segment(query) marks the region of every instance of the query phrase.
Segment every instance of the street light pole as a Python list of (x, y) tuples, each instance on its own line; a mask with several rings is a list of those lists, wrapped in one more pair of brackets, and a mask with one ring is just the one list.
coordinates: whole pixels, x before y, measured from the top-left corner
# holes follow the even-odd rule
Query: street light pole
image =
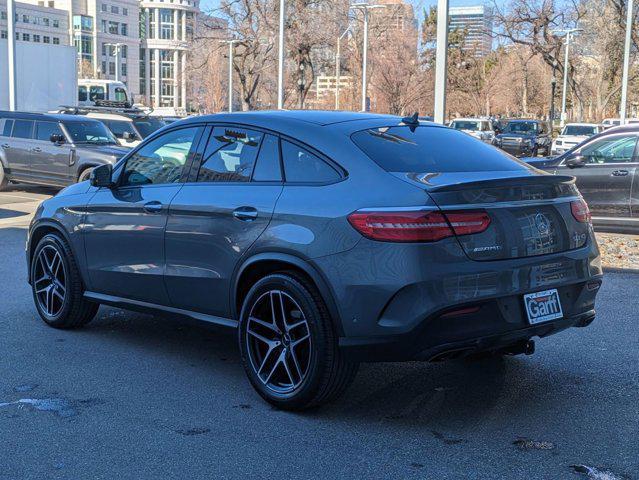
[(367, 65), (368, 43), (368, 30), (369, 10), (377, 8), (385, 8), (385, 5), (371, 5), (367, 3), (356, 3), (351, 5), (351, 8), (363, 11), (364, 22), (363, 43), (363, 54), (362, 77), (362, 106), (361, 111), (367, 111)]
[(550, 111), (550, 122), (551, 126), (554, 126), (555, 110), (555, 96), (557, 80), (556, 77), (556, 72), (557, 62), (556, 59), (553, 63), (553, 69), (551, 81), (551, 88)]
[(564, 33), (566, 38), (566, 43), (564, 65), (563, 92), (562, 90), (562, 109), (560, 125), (562, 128), (565, 124), (567, 114), (566, 110), (567, 94), (568, 77), (569, 65), (569, 55), (570, 43), (572, 34), (582, 31), (582, 29), (574, 28), (570, 29), (566, 29), (556, 30), (552, 33)]
[(434, 116), (434, 121), (441, 124), (445, 123), (446, 99), (447, 67), (448, 33), (448, 14), (449, 0), (438, 0), (437, 13), (437, 33), (436, 56), (435, 83)]
[(229, 55), (228, 74), (228, 111), (230, 114), (233, 110), (233, 64), (234, 48), (234, 44), (239, 41), (235, 39), (228, 40), (220, 40), (221, 43), (228, 43), (229, 48), (228, 57)]
[(337, 43), (336, 66), (336, 82), (335, 105), (335, 110), (339, 110), (340, 90), (341, 61), (341, 41), (344, 36), (349, 32), (351, 27), (349, 26), (338, 38)]
[(7, 0), (7, 34), (8, 54), (7, 58), (8, 68), (9, 111), (15, 111), (17, 107), (16, 74), (16, 57), (15, 44), (16, 40), (15, 33), (15, 5), (14, 0)]
[(119, 57), (120, 49), (123, 44), (119, 43), (105, 43), (104, 45), (108, 47), (112, 47), (114, 51), (115, 63), (115, 81), (119, 81), (119, 71), (120, 73)]
[(620, 122), (622, 125), (626, 123), (627, 94), (629, 71), (630, 51), (632, 38), (631, 37), (633, 18), (633, 0), (628, 0), (627, 10), (626, 34), (625, 41), (623, 69), (621, 97), (620, 114)]
[(284, 30), (285, 8), (285, 0), (280, 0), (279, 25), (279, 48), (278, 71), (278, 97), (277, 101), (278, 109), (282, 109), (284, 97), (283, 91), (284, 73)]

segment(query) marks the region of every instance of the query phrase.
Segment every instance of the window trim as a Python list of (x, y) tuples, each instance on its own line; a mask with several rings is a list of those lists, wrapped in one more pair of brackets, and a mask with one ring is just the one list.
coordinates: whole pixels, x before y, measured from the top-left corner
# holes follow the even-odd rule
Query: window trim
[[(124, 191), (133, 189), (153, 187), (164, 187), (174, 185), (179, 185), (187, 183), (194, 159), (199, 149), (202, 140), (203, 134), (206, 129), (204, 124), (200, 123), (194, 123), (180, 126), (166, 130), (162, 130), (161, 133), (152, 135), (148, 137), (118, 161), (113, 169), (113, 177), (116, 177), (112, 189)], [(131, 185), (122, 185), (123, 177), (123, 173), (129, 160), (148, 144), (167, 134), (180, 130), (196, 127), (196, 133), (179, 180), (174, 183), (151, 184)]]

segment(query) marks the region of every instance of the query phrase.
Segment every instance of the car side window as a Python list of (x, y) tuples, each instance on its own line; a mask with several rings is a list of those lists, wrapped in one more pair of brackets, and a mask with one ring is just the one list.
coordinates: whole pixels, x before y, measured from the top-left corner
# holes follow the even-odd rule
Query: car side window
[(123, 139), (125, 132), (135, 136), (135, 138), (139, 138), (132, 127), (132, 122), (121, 121), (115, 120), (108, 120), (104, 122), (114, 135), (117, 139)]
[(287, 182), (310, 183), (327, 183), (337, 181), (341, 178), (339, 173), (327, 163), (316, 155), (297, 145), (282, 139), (282, 157), (284, 166), (285, 178)]
[(145, 145), (137, 151), (127, 160), (122, 176), (121, 186), (137, 186), (155, 184), (167, 184), (179, 182), (189, 155), (198, 132), (199, 127), (192, 127), (169, 131)]
[(0, 122), (0, 127), (1, 135), (6, 137), (10, 137), (11, 135), (12, 130), (14, 121), (11, 119), (1, 119)]
[(625, 163), (636, 161), (635, 152), (638, 137), (635, 135), (622, 135), (624, 136), (605, 137), (594, 141), (582, 148), (580, 153), (586, 160), (587, 164)]
[(36, 130), (35, 139), (43, 141), (50, 141), (50, 137), (54, 134), (59, 135), (63, 134), (57, 122), (45, 122), (37, 121), (36, 124)]
[(78, 100), (81, 101), (87, 101), (88, 97), (87, 87), (85, 86), (79, 86), (78, 89)]
[(246, 182), (250, 180), (264, 133), (234, 127), (216, 126), (213, 130), (207, 144), (196, 182)]
[(33, 125), (34, 123), (33, 121), (25, 120), (14, 120), (14, 127), (12, 133), (12, 137), (17, 138), (21, 138), (28, 139), (32, 138)]
[(266, 134), (262, 143), (253, 173), (253, 181), (271, 181), (278, 182), (282, 181), (280, 158), (279, 140), (276, 136)]

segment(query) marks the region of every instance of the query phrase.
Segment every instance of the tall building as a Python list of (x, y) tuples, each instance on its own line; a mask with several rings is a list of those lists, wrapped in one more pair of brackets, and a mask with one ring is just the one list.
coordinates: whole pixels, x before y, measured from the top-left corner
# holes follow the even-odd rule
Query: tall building
[(488, 55), (492, 51), (493, 25), (493, 12), (490, 7), (479, 5), (480, 6), (457, 7), (451, 7), (449, 10), (449, 31), (460, 31), (465, 32), (465, 36), (463, 48), (465, 50), (474, 52), (475, 55), (480, 56)]
[(146, 99), (145, 103), (157, 109), (166, 108), (182, 111), (186, 108), (186, 70), (188, 50), (193, 39), (199, 8), (199, 0), (172, 0), (168, 2), (161, 0), (142, 0), (140, 4), (140, 61), (139, 93)]
[[(28, 2), (15, 2), (15, 24), (16, 40), (27, 42), (57, 45), (70, 45), (69, 28), (69, 17), (67, 11), (48, 6), (33, 4)], [(0, 0), (0, 38), (7, 39), (7, 7), (6, 0)]]

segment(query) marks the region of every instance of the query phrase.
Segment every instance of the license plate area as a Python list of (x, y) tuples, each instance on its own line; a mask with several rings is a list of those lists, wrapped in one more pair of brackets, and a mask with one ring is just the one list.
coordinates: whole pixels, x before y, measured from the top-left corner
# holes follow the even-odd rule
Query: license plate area
[(530, 324), (533, 325), (563, 318), (563, 313), (559, 294), (557, 288), (528, 294), (523, 296), (527, 317)]

